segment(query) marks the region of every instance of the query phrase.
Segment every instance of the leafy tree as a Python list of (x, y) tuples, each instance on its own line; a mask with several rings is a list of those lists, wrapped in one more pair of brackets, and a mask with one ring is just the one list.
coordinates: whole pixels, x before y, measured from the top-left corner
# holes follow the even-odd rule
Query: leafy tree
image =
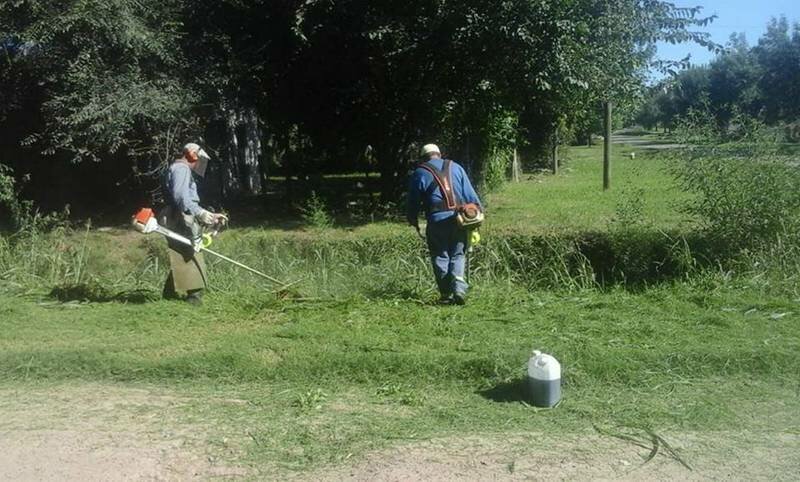
[(46, 152), (67, 151), (76, 160), (99, 160), (110, 155), (153, 155), (165, 133), (185, 123), (196, 100), (195, 94), (184, 86), (185, 62), (178, 47), (180, 36), (180, 4), (173, 0), (108, 0), (42, 1), (5, 2), (0, 13), (0, 24), (16, 27), (13, 32), (7, 31), (0, 34), (30, 48), (31, 53), (15, 61), (28, 62), (37, 73), (46, 98), (41, 107), (45, 125), (42, 131), (31, 133), (26, 142), (39, 144)]
[(758, 111), (759, 94), (757, 84), (760, 74), (760, 70), (756, 60), (749, 50), (745, 39), (744, 34), (733, 34), (727, 49), (711, 63), (709, 75), (709, 92), (708, 101), (720, 125), (727, 126), (735, 115), (740, 112), (756, 115)]
[(727, 47), (719, 53), (709, 66), (693, 67), (680, 72), (674, 72), (672, 77), (650, 90), (647, 101), (642, 106), (638, 117), (641, 122), (649, 122), (654, 112), (659, 111), (664, 124), (673, 125), (678, 117), (684, 117), (690, 110), (709, 109), (720, 128), (729, 128), (739, 114), (760, 118), (769, 125), (797, 122), (800, 117), (800, 25), (796, 25), (791, 32), (788, 23), (785, 18), (771, 20), (765, 33), (754, 48), (749, 48), (742, 33), (732, 35)]
[(779, 19), (774, 19), (768, 24), (766, 33), (761, 37), (754, 51), (763, 72), (759, 84), (764, 108), (765, 119), (769, 124), (779, 120), (792, 120), (800, 118), (800, 26), (795, 26), (793, 35), (790, 36), (789, 24), (784, 16)]
[[(698, 8), (680, 8), (661, 0), (512, 0), (494, 3), (471, 0), (417, 0), (374, 2), (363, 0), (289, 0), (281, 2), (258, 0), (21, 0), (0, 4), (0, 38), (11, 61), (0, 64), (0, 77), (18, 85), (36, 85), (31, 97), (4, 93), (8, 101), (0, 112), (1, 128), (22, 118), (32, 120), (7, 143), (28, 145), (53, 155), (63, 172), (88, 174), (110, 192), (130, 170), (148, 171), (170, 156), (187, 136), (202, 137), (221, 161), (211, 167), (223, 196), (257, 192), (268, 168), (282, 167), (287, 175), (377, 168), (381, 173), (386, 197), (393, 200), (418, 143), (435, 139), (482, 177), (488, 159), (503, 159), (513, 145), (527, 145), (533, 154), (550, 144), (558, 127), (590, 127), (599, 103), (610, 100), (624, 106), (633, 104), (640, 93), (656, 40), (709, 42), (705, 34), (692, 33), (691, 27), (709, 22)], [(70, 166), (64, 160), (100, 162)], [(493, 177), (502, 169), (492, 164)]]

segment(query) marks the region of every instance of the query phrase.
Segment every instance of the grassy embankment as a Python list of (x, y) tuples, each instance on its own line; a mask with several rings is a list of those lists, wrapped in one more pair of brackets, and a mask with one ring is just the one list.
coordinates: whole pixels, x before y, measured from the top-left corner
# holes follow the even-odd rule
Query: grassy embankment
[[(96, 383), (165, 389), (182, 396), (177, 422), (203, 425), (207, 451), (266, 474), (276, 465), (299, 470), (343, 461), (371, 449), (434, 437), (542, 432), (583, 434), (598, 428), (642, 427), (655, 432), (726, 430), (786, 430), (797, 425), (800, 334), (798, 298), (759, 279), (701, 273), (681, 281), (660, 280), (630, 291), (621, 286), (592, 287), (590, 266), (572, 266), (574, 251), (574, 246), (553, 247), (564, 233), (611, 232), (632, 201), (641, 208), (642, 226), (657, 233), (690, 229), (674, 203), (683, 195), (673, 189), (657, 158), (616, 159), (613, 191), (602, 194), (598, 149), (573, 148), (561, 177), (533, 176), (489, 198), (491, 220), (473, 273), (474, 295), (466, 308), (436, 306), (422, 246), (406, 228), (388, 223), (322, 232), (264, 228), (232, 229), (219, 240), (218, 248), (283, 277), (304, 280), (296, 287), (301, 299), (277, 299), (255, 279), (215, 263), (212, 276), (217, 289), (199, 310), (173, 302), (55, 303), (44, 295), (58, 282), (94, 282), (122, 289), (156, 290), (163, 275), (163, 243), (120, 233), (76, 233), (46, 260), (29, 247), (27, 260), (18, 246), (16, 263), (4, 257), (0, 271), (7, 289), (0, 297), (0, 384), (22, 390)], [(556, 410), (536, 410), (523, 403), (521, 383), (525, 362), (532, 347), (555, 354), (564, 366), (564, 400)], [(542, 250), (552, 252), (531, 263), (519, 257)], [(525, 237), (546, 239), (520, 244)]]

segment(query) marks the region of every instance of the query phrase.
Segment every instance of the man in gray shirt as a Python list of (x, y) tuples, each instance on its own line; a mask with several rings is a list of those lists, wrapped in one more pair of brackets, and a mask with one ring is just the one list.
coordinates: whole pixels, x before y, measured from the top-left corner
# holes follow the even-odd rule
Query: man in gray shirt
[[(211, 212), (201, 207), (195, 176), (204, 176), (209, 156), (197, 144), (191, 143), (183, 148), (183, 157), (175, 160), (166, 171), (162, 179), (162, 189), (167, 205), (161, 216), (160, 224), (192, 240), (196, 246), (201, 243), (202, 231), (201, 225), (211, 226), (227, 222), (227, 216)], [(206, 270), (203, 255), (196, 249), (173, 240), (167, 239), (171, 270), (164, 287), (163, 294), (166, 299), (177, 299), (180, 293), (186, 293), (186, 301), (195, 305), (202, 304), (202, 292), (207, 286)]]

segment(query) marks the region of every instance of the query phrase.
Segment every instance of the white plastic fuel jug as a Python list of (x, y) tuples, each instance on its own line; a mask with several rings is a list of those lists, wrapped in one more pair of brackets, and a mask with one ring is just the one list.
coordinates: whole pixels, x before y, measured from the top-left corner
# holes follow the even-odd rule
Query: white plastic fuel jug
[(557, 404), (561, 397), (561, 368), (559, 363), (553, 356), (534, 350), (528, 363), (527, 376), (527, 384), (530, 402), (535, 406), (540, 407), (551, 407)]

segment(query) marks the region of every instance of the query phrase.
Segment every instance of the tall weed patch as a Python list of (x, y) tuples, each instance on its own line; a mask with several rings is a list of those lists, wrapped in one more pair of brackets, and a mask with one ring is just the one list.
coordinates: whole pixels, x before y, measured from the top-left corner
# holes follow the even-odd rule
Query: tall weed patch
[[(532, 235), (508, 231), (488, 231), (469, 256), (469, 281), (478, 288), (511, 287), (535, 290), (577, 291), (620, 284), (631, 287), (693, 276), (706, 269), (724, 266), (726, 270), (762, 276), (765, 270), (770, 270), (772, 283), (785, 285), (785, 273), (800, 279), (800, 264), (793, 261), (800, 252), (794, 236), (783, 234), (763, 249), (742, 250), (724, 263), (711, 259), (717, 246), (702, 235), (648, 230), (645, 223), (621, 224), (614, 220), (607, 231), (598, 232)], [(410, 299), (424, 301), (437, 297), (425, 243), (411, 233), (400, 235), (341, 236), (338, 232), (278, 233), (255, 230), (228, 230), (211, 248), (292, 285), (290, 296), (305, 299)], [(146, 237), (125, 231), (99, 232), (85, 228), (60, 227), (47, 231), (27, 231), (0, 237), (0, 279), (3, 289), (17, 293), (31, 292), (50, 293), (62, 300), (127, 301), (158, 297), (169, 269), (166, 242), (156, 235)], [(208, 254), (206, 258), (211, 289), (247, 305), (260, 304), (274, 295), (283, 296), (280, 287)]]
[(796, 243), (789, 234), (796, 231), (800, 212), (800, 170), (795, 160), (783, 154), (775, 132), (757, 121), (740, 116), (735, 123), (737, 129), (720, 132), (701, 115), (695, 113), (684, 120), (680, 132), (682, 141), (688, 146), (672, 154), (672, 170), (684, 189), (697, 195), (686, 207), (687, 211), (701, 219), (703, 233), (715, 244), (715, 256), (722, 261), (732, 259), (742, 252), (765, 249), (781, 235), (785, 242)]
[[(293, 296), (320, 299), (344, 299), (356, 297), (371, 299), (428, 299), (436, 296), (426, 244), (412, 233), (344, 237), (334, 231), (286, 234), (254, 230), (228, 230), (213, 244), (212, 249), (291, 284)], [(604, 232), (534, 236), (508, 231), (488, 231), (469, 256), (469, 279), (476, 286), (513, 286), (532, 290), (549, 289), (576, 291), (617, 282), (630, 283), (673, 276), (681, 270), (680, 251), (673, 248), (678, 242), (659, 232), (633, 237)], [(0, 238), (0, 276), (5, 286), (20, 291), (54, 292), (60, 299), (125, 300), (148, 293), (157, 297), (169, 269), (166, 244), (158, 235), (144, 236), (124, 231), (100, 232), (86, 228), (80, 230), (61, 227), (48, 231), (27, 231)], [(206, 258), (212, 289), (248, 303), (279, 291), (279, 287), (208, 254)]]
[(87, 273), (88, 251), (86, 242), (89, 238), (89, 227), (87, 225), (83, 242), (73, 242), (72, 238), (75, 233), (67, 222), (65, 213), (53, 213), (45, 215), (36, 210), (32, 202), (20, 199), (18, 188), (9, 168), (0, 163), (0, 205), (7, 211), (9, 223), (6, 227), (15, 229), (10, 233), (0, 232), (0, 289), (13, 290), (29, 290), (55, 285), (68, 280), (74, 283), (86, 282)]

